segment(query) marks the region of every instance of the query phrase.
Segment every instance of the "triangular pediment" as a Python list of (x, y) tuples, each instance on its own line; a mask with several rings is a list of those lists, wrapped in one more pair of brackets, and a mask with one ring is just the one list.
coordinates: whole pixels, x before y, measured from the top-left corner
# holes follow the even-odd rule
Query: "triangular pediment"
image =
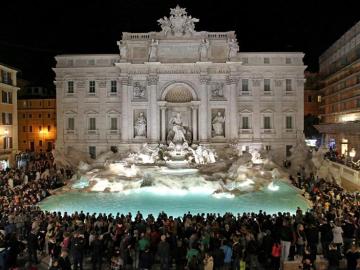
[(117, 110), (113, 109), (108, 110), (106, 113), (109, 114), (121, 114), (121, 112)]
[(83, 113), (87, 114), (98, 114), (98, 112), (94, 110), (90, 109), (92, 110), (88, 110)]
[(262, 110), (261, 113), (274, 113), (274, 110), (269, 108)]
[(77, 112), (73, 110), (68, 110), (63, 113), (65, 114), (77, 114)]

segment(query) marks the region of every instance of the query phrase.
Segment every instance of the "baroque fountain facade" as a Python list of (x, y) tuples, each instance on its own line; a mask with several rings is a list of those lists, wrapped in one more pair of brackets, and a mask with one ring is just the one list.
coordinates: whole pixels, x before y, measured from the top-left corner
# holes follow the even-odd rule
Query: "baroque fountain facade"
[(115, 213), (141, 210), (146, 213), (155, 213), (164, 210), (171, 214), (180, 215), (188, 211), (197, 212), (233, 212), (266, 210), (270, 212), (293, 211), (299, 206), (305, 209), (309, 206), (304, 198), (286, 183), (287, 176), (273, 161), (282, 160), (291, 147), (302, 139), (303, 121), (303, 97), (304, 69), (302, 53), (240, 53), (235, 32), (218, 32), (195, 31), (195, 24), (199, 20), (188, 15), (186, 10), (178, 6), (170, 11), (170, 16), (158, 20), (162, 31), (145, 33), (123, 33), (122, 40), (118, 42), (120, 54), (112, 55), (61, 55), (56, 57), (57, 119), (57, 142), (54, 154), (56, 163), (60, 166), (70, 166), (78, 172), (67, 185), (41, 204), (44, 209), (66, 211), (84, 210)]

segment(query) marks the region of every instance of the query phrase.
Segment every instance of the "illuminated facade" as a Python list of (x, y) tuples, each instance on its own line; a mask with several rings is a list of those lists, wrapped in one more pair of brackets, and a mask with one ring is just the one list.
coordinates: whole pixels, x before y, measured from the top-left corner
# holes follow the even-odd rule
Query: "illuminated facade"
[(158, 20), (163, 31), (144, 33), (123, 33), (122, 40), (118, 42), (120, 53), (109, 55), (56, 55), (56, 69), (57, 118), (58, 130), (56, 148), (67, 152), (68, 147), (74, 147), (80, 151), (87, 152), (92, 156), (116, 147), (120, 150), (128, 150), (146, 143), (152, 144), (167, 143), (172, 121), (177, 114), (181, 115), (183, 126), (190, 130), (193, 142), (207, 144), (222, 148), (235, 140), (239, 141), (245, 149), (251, 147), (279, 150), (284, 156), (302, 135), (303, 131), (304, 105), (304, 74), (303, 53), (294, 52), (278, 53), (258, 53), (240, 52), (234, 31), (220, 32), (195, 31), (194, 25), (198, 20), (187, 15), (185, 10), (178, 7), (171, 10), (171, 17)]
[(38, 152), (43, 151), (48, 151), (52, 149), (56, 138), (56, 100), (54, 99), (18, 99), (18, 126), (19, 150), (23, 151), (28, 150)]
[(0, 170), (1, 170), (9, 165), (13, 165), (15, 160), (15, 155), (18, 150), (18, 141), (17, 110), (17, 92), (19, 88), (17, 86), (17, 73), (18, 71), (5, 65), (0, 64), (0, 90), (1, 94), (0, 107), (0, 112), (1, 116), (0, 123)]
[(358, 22), (320, 56), (320, 75), (322, 82), (322, 87), (321, 91), (322, 95), (321, 108), (321, 124), (317, 127), (320, 132), (324, 134), (326, 143), (336, 147), (341, 154), (348, 154), (352, 148), (360, 151), (360, 96), (360, 22)]

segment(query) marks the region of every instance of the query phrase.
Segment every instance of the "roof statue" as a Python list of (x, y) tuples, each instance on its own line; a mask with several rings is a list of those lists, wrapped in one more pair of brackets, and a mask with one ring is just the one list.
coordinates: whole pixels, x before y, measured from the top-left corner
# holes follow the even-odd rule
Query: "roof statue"
[(170, 9), (170, 17), (168, 18), (164, 16), (164, 18), (159, 18), (158, 22), (162, 30), (162, 33), (166, 36), (170, 33), (175, 36), (180, 36), (188, 34), (193, 34), (195, 31), (195, 23), (200, 21), (196, 18), (192, 18), (192, 16), (188, 16), (186, 11), (185, 8), (180, 8), (178, 4), (175, 9)]

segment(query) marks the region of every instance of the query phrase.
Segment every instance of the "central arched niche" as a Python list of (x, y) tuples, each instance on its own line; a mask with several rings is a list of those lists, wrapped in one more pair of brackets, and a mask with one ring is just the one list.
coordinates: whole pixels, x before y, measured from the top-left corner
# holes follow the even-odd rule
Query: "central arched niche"
[(165, 90), (163, 94), (163, 100), (164, 100), (170, 103), (185, 103), (190, 102), (194, 100), (196, 100), (196, 94), (195, 94), (193, 89), (187, 85), (183, 83), (176, 83), (169, 85)]

